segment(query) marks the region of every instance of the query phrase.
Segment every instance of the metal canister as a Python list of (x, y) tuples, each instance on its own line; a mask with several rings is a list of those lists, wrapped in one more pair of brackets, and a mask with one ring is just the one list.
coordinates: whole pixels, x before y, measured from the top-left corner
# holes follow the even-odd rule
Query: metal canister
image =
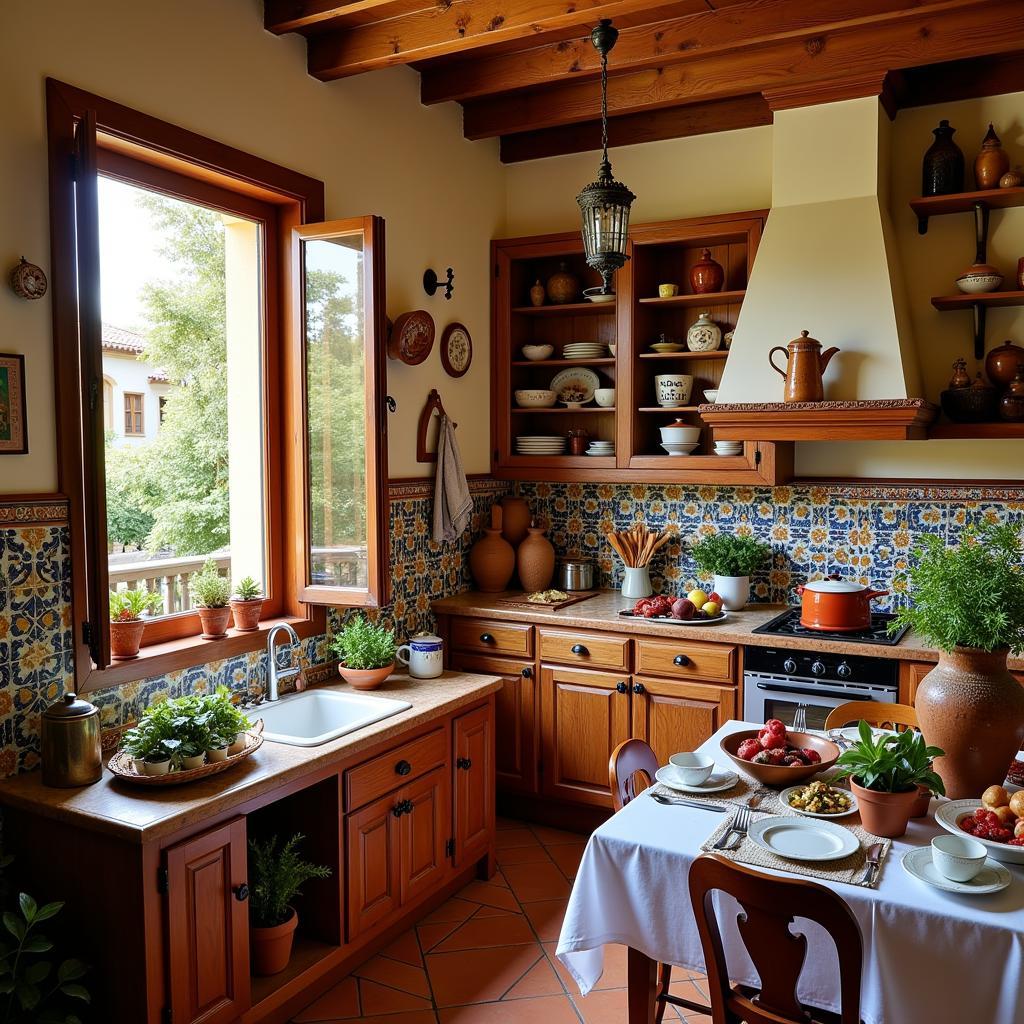
[(565, 591), (584, 591), (593, 589), (594, 575), (594, 566), (592, 562), (578, 559), (563, 559), (558, 564), (556, 571), (556, 581), (555, 586)]
[(86, 700), (79, 699), (75, 693), (69, 692), (42, 712), (41, 735), (42, 777), (44, 785), (62, 788), (85, 786), (99, 781), (102, 775), (102, 758), (99, 709)]

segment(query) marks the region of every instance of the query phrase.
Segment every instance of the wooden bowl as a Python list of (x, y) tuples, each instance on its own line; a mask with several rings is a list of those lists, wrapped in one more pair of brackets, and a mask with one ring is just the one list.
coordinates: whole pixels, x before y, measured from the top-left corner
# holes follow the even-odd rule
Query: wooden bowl
[(795, 766), (783, 766), (759, 764), (739, 758), (735, 753), (743, 741), (750, 738), (757, 738), (758, 730), (745, 730), (725, 737), (720, 742), (721, 748), (738, 768), (764, 785), (784, 787), (800, 783), (833, 766), (840, 755), (839, 747), (834, 743), (817, 735), (788, 731), (788, 744), (795, 747), (815, 749), (822, 759), (820, 764)]

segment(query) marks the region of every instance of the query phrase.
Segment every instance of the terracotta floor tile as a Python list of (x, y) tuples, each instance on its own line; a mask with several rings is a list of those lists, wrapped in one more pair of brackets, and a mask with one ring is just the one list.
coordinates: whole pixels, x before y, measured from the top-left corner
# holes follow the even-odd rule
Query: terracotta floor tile
[(430, 990), (424, 969), (378, 955), (365, 963), (353, 972), (356, 976), (430, 1000)]
[(547, 849), (548, 854), (570, 880), (574, 879), (587, 843), (581, 842), (577, 843), (551, 846)]
[(296, 1024), (304, 1024), (308, 1022), (331, 1021), (360, 1016), (357, 983), (353, 977), (346, 977), (308, 1006), (293, 1018)]
[(422, 998), (378, 983), (367, 979), (360, 979), (359, 984), (361, 1005), (364, 1014), (368, 1016), (390, 1014), (408, 1010), (433, 1010), (429, 998)]
[(498, 885), (507, 888), (509, 887), (508, 882), (502, 870), (500, 864), (491, 878), (487, 880), (489, 884)]
[[(604, 950), (604, 968), (601, 978), (594, 987), (594, 991), (600, 991), (625, 988), (627, 983), (626, 964), (626, 947), (615, 945), (605, 945)], [(543, 946), (550, 960), (555, 967), (570, 994), (575, 998), (579, 993), (578, 985), (555, 954), (557, 942), (544, 942)]]
[(428, 952), (441, 941), (456, 930), (464, 922), (443, 922), (439, 923), (418, 925), (416, 929), (423, 952)]
[(523, 905), (523, 910), (536, 932), (539, 939), (543, 942), (554, 942), (558, 939), (567, 904), (567, 899), (533, 901)]
[(558, 995), (537, 998), (496, 1002), (439, 1010), (440, 1024), (580, 1024), (568, 996)]
[[(671, 994), (708, 1006), (708, 996), (690, 980), (681, 981), (673, 981), (670, 985)], [(678, 1008), (681, 1015), (686, 1016), (687, 1014), (700, 1016), (700, 1012), (689, 1010), (685, 1008)]]
[(553, 863), (529, 863), (516, 865), (506, 865), (504, 872), (515, 896), (521, 903), (543, 900), (557, 899), (568, 897), (571, 887), (561, 870)]
[(537, 846), (541, 843), (529, 829), (520, 827), (501, 830), (496, 834), (496, 849), (500, 851), (506, 849), (527, 846)]
[(436, 1011), (432, 1010), (408, 1011), (391, 1014), (366, 1017), (360, 1018), (360, 1024), (437, 1024)]
[(454, 896), (421, 920), (419, 925), (445, 922), (461, 922), (473, 914), (477, 908), (472, 902)]
[(478, 911), (474, 915), (474, 919), (479, 919), (495, 917), (500, 917), (512, 911), (500, 908), (482, 905)]
[(436, 1005), (439, 1007), (498, 1000), (524, 976), (544, 954), (537, 942), (527, 944), (468, 950), (449, 953), (431, 953), (425, 958)]
[(516, 912), (520, 909), (517, 901), (511, 890), (504, 886), (482, 881), (473, 881), (458, 894), (466, 900), (503, 910)]
[(524, 944), (534, 941), (534, 934), (529, 922), (523, 915), (504, 912), (498, 915), (483, 917), (475, 916), (462, 924), (450, 935), (432, 948), (431, 952), (437, 953), (488, 947)]
[[(584, 998), (576, 990), (572, 994), (572, 999), (585, 1024), (623, 1024), (626, 1018), (627, 996), (625, 990), (611, 990), (609, 991), (593, 991)], [(665, 1020), (678, 1020), (678, 1017), (673, 1018), (668, 1011), (672, 1008), (666, 1008)]]
[(501, 816), (496, 816), (496, 829), (501, 830), (512, 828), (520, 828), (524, 827), (524, 823), (519, 820), (506, 818)]
[(550, 859), (547, 849), (538, 842), (533, 846), (514, 847), (497, 850), (497, 862), (500, 867), (510, 864), (544, 862)]
[(544, 844), (550, 846), (586, 841), (589, 837), (578, 833), (561, 830), (539, 825), (530, 825), (530, 829), (537, 838)]
[(382, 955), (401, 962), (415, 966), (422, 966), (422, 958), (415, 928), (411, 928), (382, 951)]
[(536, 964), (504, 995), (503, 999), (520, 999), (541, 996), (562, 994), (564, 990), (559, 978), (546, 957), (542, 955)]

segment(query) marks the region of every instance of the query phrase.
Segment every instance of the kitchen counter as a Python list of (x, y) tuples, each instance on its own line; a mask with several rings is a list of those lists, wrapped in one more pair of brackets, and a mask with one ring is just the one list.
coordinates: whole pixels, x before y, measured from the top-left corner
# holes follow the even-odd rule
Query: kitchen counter
[[(39, 770), (0, 781), (0, 804), (12, 805), (54, 819), (139, 842), (149, 842), (229, 810), (301, 776), (351, 757), (472, 703), (500, 689), (500, 680), (492, 676), (450, 672), (431, 680), (413, 680), (405, 673), (395, 673), (374, 693), (411, 702), (410, 709), (319, 746), (299, 747), (267, 741), (239, 767), (194, 783), (163, 787), (132, 786), (118, 780), (106, 770), (99, 783), (73, 790), (44, 787)], [(249, 712), (254, 721), (260, 716), (258, 707)], [(327, 688), (351, 692), (340, 684)]]

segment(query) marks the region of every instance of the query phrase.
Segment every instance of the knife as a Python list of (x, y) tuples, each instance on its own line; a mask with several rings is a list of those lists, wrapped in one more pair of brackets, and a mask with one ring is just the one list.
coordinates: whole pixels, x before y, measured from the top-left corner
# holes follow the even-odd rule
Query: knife
[(728, 808), (723, 805), (690, 800), (683, 798), (675, 799), (671, 799), (658, 793), (651, 793), (651, 798), (661, 804), (671, 806), (683, 806), (713, 811), (719, 813), (725, 812)]
[(866, 857), (866, 869), (857, 883), (863, 885), (869, 885), (873, 882), (875, 875), (879, 869), (880, 863), (880, 857), (883, 850), (883, 844), (879, 843), (874, 843), (869, 847)]

